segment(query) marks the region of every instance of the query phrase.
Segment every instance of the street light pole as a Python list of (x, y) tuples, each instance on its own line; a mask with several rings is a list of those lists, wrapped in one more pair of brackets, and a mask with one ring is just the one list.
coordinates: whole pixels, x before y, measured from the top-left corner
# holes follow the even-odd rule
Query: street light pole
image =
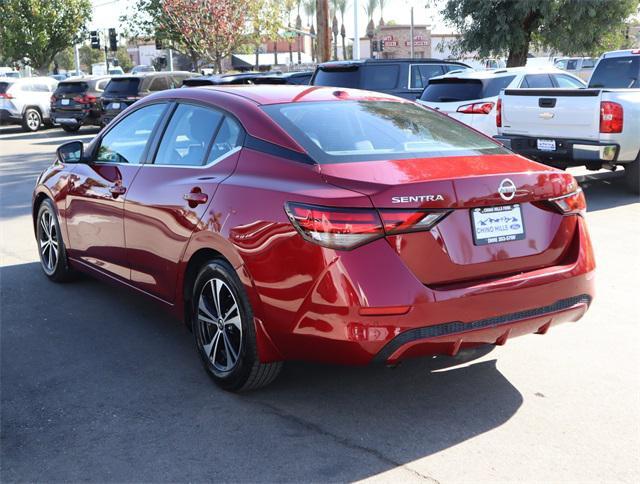
[(359, 30), (359, 21), (358, 17), (359, 13), (359, 0), (353, 0), (353, 4), (354, 28), (354, 40), (352, 50), (352, 56), (354, 60), (360, 60), (360, 53)]
[(410, 9), (410, 58), (413, 59), (414, 57), (414, 10), (413, 5)]

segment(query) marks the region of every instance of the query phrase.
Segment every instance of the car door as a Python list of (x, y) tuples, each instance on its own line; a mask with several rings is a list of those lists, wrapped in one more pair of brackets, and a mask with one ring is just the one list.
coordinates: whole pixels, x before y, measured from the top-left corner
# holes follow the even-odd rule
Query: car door
[(123, 222), (125, 200), (132, 183), (145, 159), (152, 136), (167, 107), (167, 103), (157, 103), (142, 107), (132, 112), (108, 129), (96, 143), (93, 152), (88, 154), (90, 161), (75, 166), (70, 178), (67, 197), (66, 216), (69, 241), (69, 257), (124, 280), (130, 280), (130, 270), (126, 259)]
[(125, 202), (125, 220), (124, 225), (128, 259), (131, 269), (131, 280), (135, 286), (167, 302), (174, 302), (176, 290), (176, 280), (181, 259), (191, 235), (207, 210), (216, 210), (210, 205), (219, 184), (232, 173), (235, 168), (244, 136), (244, 131), (236, 120), (226, 113), (208, 106), (181, 102), (176, 104), (162, 136), (157, 138), (153, 163), (142, 167)]

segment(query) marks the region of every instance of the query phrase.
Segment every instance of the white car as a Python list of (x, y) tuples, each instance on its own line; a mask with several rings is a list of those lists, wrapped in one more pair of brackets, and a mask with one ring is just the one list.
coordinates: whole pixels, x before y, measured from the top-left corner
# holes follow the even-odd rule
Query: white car
[(517, 88), (583, 88), (587, 85), (580, 79), (561, 70), (552, 67), (540, 68), (517, 67), (488, 71), (459, 71), (432, 78), (418, 100), (419, 103), (440, 111), (480, 131), (489, 136), (497, 135), (496, 120), (496, 105), (501, 90)]
[(50, 99), (59, 82), (50, 77), (39, 77), (17, 78), (0, 77), (0, 123), (21, 124), (25, 131), (37, 131), (43, 123), (50, 123)]

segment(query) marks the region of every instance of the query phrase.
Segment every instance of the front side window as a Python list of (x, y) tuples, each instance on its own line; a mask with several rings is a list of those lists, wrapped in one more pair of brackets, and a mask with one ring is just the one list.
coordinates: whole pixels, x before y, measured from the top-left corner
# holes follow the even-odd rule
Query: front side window
[(412, 103), (388, 101), (330, 101), (272, 105), (263, 108), (281, 127), (295, 138), (313, 159), (322, 164), (382, 160), (398, 160), (414, 158), (430, 158), (442, 156), (473, 156), (483, 154), (504, 154), (509, 152), (504, 148), (472, 130), (441, 115)]
[(102, 138), (101, 143), (94, 161), (100, 163), (115, 163), (138, 164), (143, 163), (142, 156), (149, 140), (167, 105), (162, 103), (143, 107), (133, 112), (120, 121)]
[(223, 117), (222, 113), (208, 108), (186, 104), (179, 104), (174, 113), (167, 127), (156, 156), (154, 164), (159, 165), (190, 166), (202, 166), (213, 137), (218, 130)]

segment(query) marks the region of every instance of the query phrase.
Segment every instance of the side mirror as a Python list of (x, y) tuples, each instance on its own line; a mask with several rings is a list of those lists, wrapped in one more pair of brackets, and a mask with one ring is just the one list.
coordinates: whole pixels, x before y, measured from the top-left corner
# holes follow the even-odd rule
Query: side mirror
[(82, 162), (83, 158), (83, 143), (80, 141), (71, 141), (61, 145), (57, 149), (57, 156), (60, 161), (64, 163), (77, 163)]

